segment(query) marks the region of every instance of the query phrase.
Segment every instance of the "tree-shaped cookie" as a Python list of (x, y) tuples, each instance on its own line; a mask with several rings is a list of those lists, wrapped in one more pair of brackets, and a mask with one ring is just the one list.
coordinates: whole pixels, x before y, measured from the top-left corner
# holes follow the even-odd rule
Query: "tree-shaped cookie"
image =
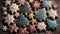
[(42, 7), (46, 7), (44, 8), (49, 9), (51, 7), (52, 3), (52, 1), (44, 1), (41, 3)]
[(58, 27), (57, 26), (56, 20), (53, 20), (47, 19), (48, 28), (54, 30)]
[(23, 13), (27, 12), (31, 12), (30, 4), (28, 2), (24, 2), (26, 3), (22, 6), (21, 11)]
[(27, 18), (23, 15), (20, 15), (19, 20), (18, 18), (17, 26), (27, 25), (29, 22)]
[(36, 19), (40, 20), (38, 21), (45, 20), (46, 16), (46, 12), (45, 8), (38, 10), (35, 14)]

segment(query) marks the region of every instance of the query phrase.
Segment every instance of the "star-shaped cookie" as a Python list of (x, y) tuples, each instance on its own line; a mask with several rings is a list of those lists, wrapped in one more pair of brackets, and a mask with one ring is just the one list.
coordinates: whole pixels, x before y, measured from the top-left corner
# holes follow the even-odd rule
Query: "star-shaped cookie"
[(32, 17), (32, 20), (34, 16), (33, 12), (30, 12), (28, 16), (30, 20)]
[(18, 0), (18, 2), (20, 6), (23, 5), (24, 5), (25, 1), (26, 0)]
[(17, 11), (14, 15), (14, 16), (19, 17), (20, 15)]
[(13, 14), (15, 12), (20, 9), (18, 8), (19, 6), (15, 3), (16, 4), (13, 3), (10, 7), (9, 5), (9, 10), (12, 11)]
[(46, 30), (46, 26), (44, 22), (40, 22), (42, 23), (38, 23), (38, 25), (37, 25), (39, 30), (42, 31), (42, 30)]
[(6, 7), (8, 5), (11, 5), (11, 1), (10, 0), (6, 0), (5, 3)]
[(14, 23), (15, 18), (14, 20), (13, 15), (9, 15), (9, 13), (6, 18), (5, 16), (5, 24), (6, 22), (9, 26), (10, 23)]

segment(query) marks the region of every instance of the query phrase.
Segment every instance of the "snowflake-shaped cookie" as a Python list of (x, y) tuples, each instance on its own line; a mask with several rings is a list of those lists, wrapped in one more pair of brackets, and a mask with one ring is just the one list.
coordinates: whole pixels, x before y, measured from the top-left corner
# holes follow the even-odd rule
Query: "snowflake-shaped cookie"
[(13, 3), (10, 7), (9, 5), (9, 10), (12, 11), (13, 14), (15, 12), (20, 9), (18, 7), (20, 6), (16, 5), (16, 2), (15, 4)]
[(2, 30), (3, 28), (3, 31), (7, 31), (8, 27), (7, 29), (7, 26), (3, 26)]
[(37, 26), (40, 31), (45, 30), (46, 30), (46, 26), (44, 22), (41, 22), (40, 24), (39, 22)]
[(47, 17), (52, 17), (54, 20), (57, 15), (58, 17), (57, 10), (50, 9), (50, 10), (46, 12), (50, 15)]
[(9, 13), (6, 18), (5, 16), (5, 24), (6, 22), (9, 26), (10, 23), (14, 23), (15, 18), (14, 20), (13, 15), (9, 15)]
[(5, 3), (6, 7), (8, 5), (11, 5), (11, 1), (10, 0), (6, 0)]

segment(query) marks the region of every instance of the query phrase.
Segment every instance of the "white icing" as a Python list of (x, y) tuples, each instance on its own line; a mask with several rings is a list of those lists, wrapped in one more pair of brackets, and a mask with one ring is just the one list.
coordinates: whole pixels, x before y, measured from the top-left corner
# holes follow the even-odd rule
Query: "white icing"
[(13, 17), (13, 15), (9, 15), (9, 13), (6, 18), (5, 16), (5, 23), (8, 23), (8, 26), (11, 22), (14, 23), (13, 21), (15, 20)]
[(10, 0), (6, 0), (5, 3), (7, 5), (11, 5), (11, 1)]
[(57, 10), (50, 9), (50, 10), (46, 12), (49, 14), (50, 18), (51, 16), (54, 20), (56, 15), (57, 17)]
[(2, 30), (3, 28), (3, 31), (7, 31), (8, 27), (7, 29), (7, 26), (3, 26)]
[(37, 25), (39, 30), (42, 31), (42, 30), (46, 30), (46, 26), (44, 22), (40, 22), (42, 23), (38, 23), (38, 25)]
[(18, 10), (20, 9), (18, 8), (19, 6), (15, 4), (11, 4), (13, 5), (9, 6), (9, 10), (13, 12), (12, 13), (17, 11)]
[(18, 17), (19, 16), (21, 15), (17, 12), (16, 12), (14, 16)]

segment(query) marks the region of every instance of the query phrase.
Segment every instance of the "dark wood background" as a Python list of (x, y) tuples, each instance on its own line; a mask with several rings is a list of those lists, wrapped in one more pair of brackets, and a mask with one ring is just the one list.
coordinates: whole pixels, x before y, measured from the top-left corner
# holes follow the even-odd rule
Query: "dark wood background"
[[(60, 0), (53, 0), (58, 6), (58, 11), (59, 19), (57, 21), (58, 25), (58, 29), (52, 33), (55, 34), (60, 34)], [(2, 26), (1, 20), (3, 17), (2, 18), (2, 13), (1, 9), (3, 5), (3, 1), (5, 0), (0, 0), (0, 29)], [(0, 34), (9, 34), (6, 32), (2, 32), (4, 31), (0, 30)], [(39, 33), (40, 34), (45, 34), (43, 33)], [(34, 34), (38, 34), (38, 33), (34, 33)]]

